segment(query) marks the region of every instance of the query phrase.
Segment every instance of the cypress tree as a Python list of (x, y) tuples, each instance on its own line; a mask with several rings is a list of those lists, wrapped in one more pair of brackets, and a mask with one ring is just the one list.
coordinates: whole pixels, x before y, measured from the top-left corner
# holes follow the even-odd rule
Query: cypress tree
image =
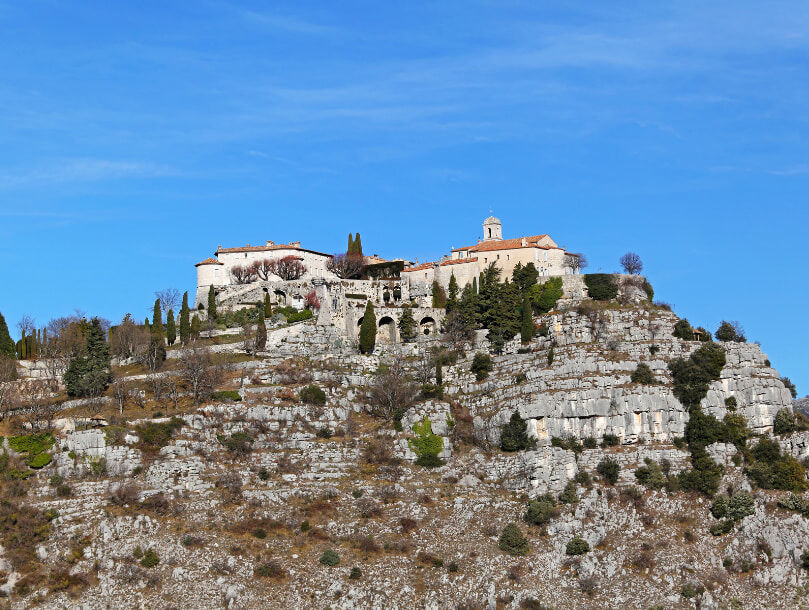
[(436, 358), (436, 385), (440, 386), (443, 384), (442, 367), (440, 358)]
[(216, 301), (216, 297), (215, 292), (213, 285), (209, 286), (208, 301), (208, 319), (215, 322), (217, 317)]
[(190, 336), (190, 312), (188, 304), (188, 292), (185, 292), (183, 297), (180, 315), (180, 339), (182, 344), (184, 345), (188, 343)]
[(529, 343), (534, 334), (534, 327), (531, 309), (531, 305), (527, 293), (524, 293), (522, 304), (522, 316), (520, 332), (521, 332), (521, 340), (523, 344)]
[(355, 247), (352, 234), (350, 232), (348, 235), (348, 242), (347, 249), (346, 253), (349, 255), (354, 254), (354, 249)]
[(163, 335), (164, 331), (162, 321), (162, 314), (159, 299), (155, 300), (153, 315), (151, 331), (156, 334)]
[(355, 238), (353, 246), (355, 251), (353, 253), (362, 257), (363, 253), (362, 244), (360, 234), (361, 233), (357, 232)]
[(272, 307), (269, 294), (267, 293), (264, 298), (264, 309), (263, 316), (266, 320), (272, 317)]
[(201, 329), (201, 324), (200, 320), (198, 316), (194, 315), (191, 322), (190, 329), (190, 336), (193, 340), (199, 338)]
[(446, 305), (446, 309), (447, 313), (448, 313), (457, 308), (458, 304), (459, 287), (453, 271), (451, 275), (448, 286), (448, 299)]
[(257, 324), (255, 344), (257, 353), (259, 351), (264, 351), (267, 341), (267, 332), (263, 315), (263, 305), (258, 308)]
[(147, 331), (151, 332), (151, 326), (148, 317), (147, 317), (144, 322), (144, 326)]
[(0, 356), (5, 356), (14, 359), (16, 354), (15, 344), (9, 333), (7, 325), (3, 315), (0, 312)]
[(408, 343), (414, 340), (416, 336), (416, 323), (411, 311), (410, 307), (405, 306), (398, 324), (400, 335), (403, 342)]
[(172, 309), (169, 309), (167, 316), (166, 329), (166, 336), (168, 345), (173, 345), (176, 340), (176, 328), (174, 314)]
[(369, 300), (367, 303), (363, 319), (360, 327), (359, 344), (360, 352), (366, 354), (372, 353), (374, 348), (377, 330), (376, 319), (373, 303)]
[(472, 283), (472, 292), (473, 296), (478, 294), (478, 286), (477, 277), (474, 277)]

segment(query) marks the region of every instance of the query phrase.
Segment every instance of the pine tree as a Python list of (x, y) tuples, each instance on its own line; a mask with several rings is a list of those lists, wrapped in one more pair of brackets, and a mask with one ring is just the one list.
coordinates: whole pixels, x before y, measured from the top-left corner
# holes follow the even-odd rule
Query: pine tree
[(269, 294), (267, 293), (264, 298), (264, 306), (263, 317), (266, 319), (270, 319), (272, 316), (272, 307)]
[(533, 321), (531, 305), (527, 293), (524, 293), (522, 304), (522, 316), (520, 332), (521, 332), (521, 340), (523, 344), (530, 342), (535, 330)]
[(166, 327), (166, 337), (168, 345), (173, 345), (176, 340), (176, 328), (174, 314), (172, 309), (169, 309), (167, 316)]
[(405, 306), (398, 324), (401, 340), (406, 343), (412, 342), (415, 338), (417, 333), (416, 330), (416, 323), (411, 310), (410, 307)]
[(93, 318), (90, 324), (83, 323), (83, 333), (85, 337), (85, 344), (82, 355), (72, 359), (64, 376), (65, 385), (69, 396), (74, 397), (87, 397), (100, 396), (108, 386), (111, 380), (109, 348), (99, 318)]
[(363, 319), (360, 327), (359, 344), (360, 352), (366, 354), (372, 353), (374, 349), (377, 331), (376, 318), (373, 303), (369, 300), (367, 303)]
[(215, 322), (217, 317), (216, 300), (215, 290), (212, 284), (209, 288), (208, 299), (208, 319)]
[(162, 322), (162, 314), (159, 299), (156, 299), (154, 306), (153, 319), (152, 318), (151, 332), (155, 334), (164, 335), (164, 330)]
[(188, 343), (190, 336), (190, 312), (188, 304), (188, 292), (185, 292), (183, 297), (180, 315), (180, 326), (179, 330), (181, 343), (184, 345)]
[(459, 288), (457, 280), (455, 277), (453, 272), (451, 275), (448, 286), (448, 299), (446, 304), (446, 308), (447, 314), (457, 308), (458, 304)]
[(195, 339), (199, 338), (201, 330), (201, 324), (200, 320), (198, 316), (194, 315), (191, 321), (190, 330), (190, 338)]
[(354, 247), (354, 254), (361, 256), (363, 255), (363, 252), (361, 238), (358, 231), (355, 236), (353, 247)]

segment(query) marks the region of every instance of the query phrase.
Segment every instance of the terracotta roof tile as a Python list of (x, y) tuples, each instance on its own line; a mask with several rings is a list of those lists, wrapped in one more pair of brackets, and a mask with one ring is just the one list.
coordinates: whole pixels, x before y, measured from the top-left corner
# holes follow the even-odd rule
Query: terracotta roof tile
[(223, 263), (222, 263), (216, 259), (211, 257), (208, 258), (196, 264), (195, 266), (206, 265), (214, 264), (223, 265)]
[(228, 248), (221, 248), (217, 249), (216, 253), (233, 253), (256, 252), (283, 250), (295, 250), (307, 252), (323, 256), (331, 257), (332, 255), (312, 250), (289, 244), (277, 244), (269, 246), (247, 246)]

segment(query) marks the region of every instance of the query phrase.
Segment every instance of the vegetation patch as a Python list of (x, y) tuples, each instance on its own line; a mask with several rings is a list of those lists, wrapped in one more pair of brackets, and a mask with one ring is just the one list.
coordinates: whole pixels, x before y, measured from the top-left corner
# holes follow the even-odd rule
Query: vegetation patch
[(444, 465), (444, 461), (438, 457), (443, 448), (443, 437), (433, 434), (429, 418), (426, 415), (421, 422), (416, 422), (413, 426), (413, 431), (416, 437), (408, 438), (408, 444), (411, 450), (417, 455), (416, 464), (425, 467), (431, 468)]
[(242, 398), (238, 391), (234, 390), (222, 390), (214, 392), (211, 396), (212, 400), (221, 401), (232, 401), (237, 402), (242, 400)]
[(616, 298), (618, 294), (618, 286), (613, 275), (609, 274), (598, 273), (596, 274), (584, 274), (584, 281), (591, 299), (601, 301), (609, 301)]
[(141, 424), (136, 427), (136, 431), (139, 437), (139, 446), (142, 451), (146, 453), (155, 453), (165, 446), (169, 444), (175, 433), (185, 425), (185, 421), (181, 418), (177, 417), (173, 417), (168, 422), (149, 422)]

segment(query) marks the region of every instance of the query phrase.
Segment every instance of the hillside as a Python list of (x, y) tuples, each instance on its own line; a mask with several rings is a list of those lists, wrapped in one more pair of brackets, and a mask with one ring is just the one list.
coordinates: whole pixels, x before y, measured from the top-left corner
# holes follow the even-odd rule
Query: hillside
[[(802, 419), (792, 416), (792, 397), (758, 344), (692, 341), (673, 336), (678, 319), (670, 310), (639, 299), (623, 303), (565, 299), (551, 312), (534, 318), (538, 334), (525, 345), (514, 339), (486, 363), (482, 333), (458, 350), (445, 338), (388, 346), (363, 356), (312, 321), (270, 329), (266, 350), (250, 355), (224, 332), (193, 347), (172, 347), (158, 377), (125, 361), (114, 368), (116, 379), (137, 389), (118, 404), (112, 389), (103, 400), (63, 402), (52, 436), (31, 436), (24, 413), (8, 419), (2, 528), (6, 603), (9, 607), (346, 608), (648, 608), (803, 607), (809, 604), (809, 501), (803, 461), (809, 459), (809, 435)], [(187, 383), (189, 363), (195, 357), (201, 369), (218, 368), (216, 390), (195, 404)], [(156, 377), (183, 379), (180, 390), (155, 392)], [(508, 524), (515, 524), (525, 537), (500, 538)], [(40, 468), (35, 457), (49, 453), (53, 461)]]

